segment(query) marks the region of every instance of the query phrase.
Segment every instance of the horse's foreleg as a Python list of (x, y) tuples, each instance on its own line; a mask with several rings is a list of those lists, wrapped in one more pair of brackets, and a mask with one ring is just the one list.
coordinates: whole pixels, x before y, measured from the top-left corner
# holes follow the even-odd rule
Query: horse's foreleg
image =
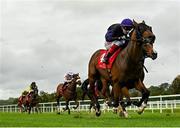
[(138, 114), (141, 114), (144, 110), (146, 108), (149, 97), (150, 93), (148, 90), (146, 90), (142, 92), (142, 98), (140, 99), (138, 111), (137, 110)]
[(77, 106), (72, 108), (77, 109), (79, 106), (79, 102), (77, 100), (77, 94), (76, 92), (74, 99), (76, 105)]
[(18, 106), (21, 108), (19, 109), (22, 114), (23, 110), (22, 106)]
[(31, 106), (29, 106), (28, 109), (28, 114), (32, 113), (31, 112)]
[(142, 93), (142, 97), (139, 102), (134, 102), (133, 104), (139, 107), (138, 114), (141, 114), (144, 110), (147, 105), (148, 100), (149, 98), (150, 92), (145, 86), (143, 83), (144, 82), (140, 82), (142, 81), (140, 80), (136, 83), (135, 88), (141, 92)]
[(77, 109), (79, 107), (79, 103), (76, 98), (75, 101), (76, 107), (74, 107), (72, 108)]
[(68, 114), (70, 114), (69, 101), (66, 101), (66, 109), (65, 107), (64, 111), (68, 110)]
[(57, 114), (60, 114), (60, 105), (59, 100), (60, 102), (60, 96), (57, 96), (57, 100), (56, 98), (57, 102)]
[[(127, 87), (123, 87), (122, 89), (121, 87), (121, 92), (122, 96), (120, 98), (122, 103), (120, 104), (125, 108), (131, 105), (132, 104), (132, 100), (131, 102), (129, 91)], [(127, 97), (126, 98), (126, 102), (123, 101), (123, 96)]]
[(89, 113), (91, 113), (91, 110), (93, 106), (93, 103), (91, 101), (89, 109)]
[(39, 110), (39, 106), (38, 103), (35, 107), (35, 109), (36, 113), (40, 113)]

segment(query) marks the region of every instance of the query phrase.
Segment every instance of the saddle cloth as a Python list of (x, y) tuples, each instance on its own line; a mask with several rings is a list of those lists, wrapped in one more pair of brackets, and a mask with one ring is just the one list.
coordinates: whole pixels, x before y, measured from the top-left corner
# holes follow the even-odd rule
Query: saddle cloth
[(103, 62), (102, 61), (107, 51), (108, 50), (102, 50), (100, 51), (100, 55), (98, 59), (98, 62), (96, 66), (98, 68), (107, 69), (105, 68), (111, 69), (114, 61), (116, 58), (121, 49), (119, 49), (116, 51), (115, 52), (109, 59), (109, 63), (107, 64), (106, 64)]

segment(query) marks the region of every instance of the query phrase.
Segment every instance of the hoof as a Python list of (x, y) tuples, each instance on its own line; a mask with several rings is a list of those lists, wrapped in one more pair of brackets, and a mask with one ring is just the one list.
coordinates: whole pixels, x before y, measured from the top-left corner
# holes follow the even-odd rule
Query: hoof
[(73, 107), (74, 110), (78, 108), (77, 107)]
[(60, 112), (57, 112), (58, 115), (60, 115)]
[(128, 118), (128, 113), (125, 111), (121, 111), (120, 113), (119, 111), (119, 116), (123, 118)]
[(142, 114), (144, 110), (146, 107), (147, 106), (143, 104), (142, 106), (138, 108), (137, 112), (138, 114)]
[(113, 108), (113, 113), (116, 114), (118, 113), (118, 109), (117, 108)]
[(138, 110), (137, 112), (140, 116), (143, 112), (142, 110)]
[(97, 112), (96, 111), (96, 115), (98, 118), (101, 114), (101, 111)]

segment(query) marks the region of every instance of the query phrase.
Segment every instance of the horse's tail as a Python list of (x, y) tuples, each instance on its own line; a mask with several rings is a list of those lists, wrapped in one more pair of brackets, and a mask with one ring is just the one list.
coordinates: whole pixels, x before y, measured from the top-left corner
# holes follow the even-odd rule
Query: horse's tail
[(83, 92), (82, 96), (82, 100), (84, 100), (85, 97), (88, 92), (89, 79), (87, 78), (82, 84), (81, 88)]

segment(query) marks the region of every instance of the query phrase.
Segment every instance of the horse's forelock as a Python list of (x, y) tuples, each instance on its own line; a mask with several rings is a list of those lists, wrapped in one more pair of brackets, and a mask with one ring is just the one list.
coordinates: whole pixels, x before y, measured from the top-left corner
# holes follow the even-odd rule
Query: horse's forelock
[(134, 29), (136, 34), (136, 38), (139, 39), (140, 39), (145, 31), (150, 30), (148, 31), (152, 32), (152, 27), (147, 25), (147, 24), (144, 23), (146, 22), (142, 22), (140, 23), (136, 23), (136, 26), (135, 24)]
[(141, 34), (148, 30), (150, 30), (152, 33), (152, 27), (147, 25), (147, 24), (144, 23), (146, 22), (141, 22), (143, 23), (139, 23), (138, 26), (138, 30), (139, 30)]

